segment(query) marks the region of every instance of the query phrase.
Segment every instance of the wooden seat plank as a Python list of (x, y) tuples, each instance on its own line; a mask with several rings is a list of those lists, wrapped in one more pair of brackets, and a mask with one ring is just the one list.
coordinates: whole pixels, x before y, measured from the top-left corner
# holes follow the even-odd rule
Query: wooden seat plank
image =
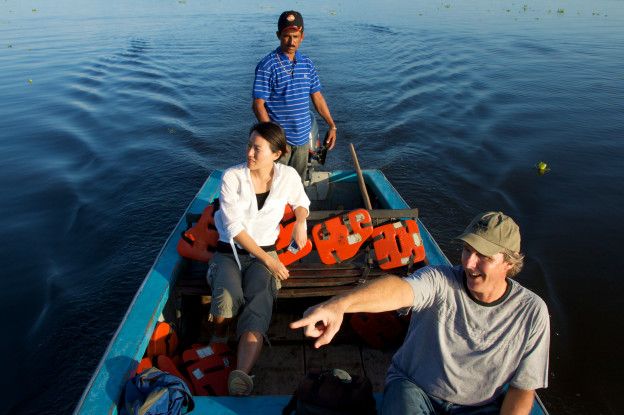
[(282, 287), (294, 288), (305, 287), (323, 287), (325, 286), (330, 287), (353, 284), (359, 281), (360, 277), (352, 277), (348, 278), (329, 278), (317, 279), (313, 278), (303, 279), (289, 280), (282, 282)]
[(293, 298), (316, 297), (326, 297), (335, 295), (343, 293), (350, 290), (356, 286), (355, 283), (354, 285), (340, 286), (333, 287), (307, 288), (283, 288), (279, 290), (278, 294), (278, 298)]
[[(412, 218), (418, 218), (418, 208), (412, 209), (377, 209), (369, 210), (369, 213), (372, 219), (389, 219)], [(315, 211), (311, 211), (307, 219), (309, 222), (320, 221), (336, 216), (341, 215), (348, 212), (348, 210), (317, 210)]]

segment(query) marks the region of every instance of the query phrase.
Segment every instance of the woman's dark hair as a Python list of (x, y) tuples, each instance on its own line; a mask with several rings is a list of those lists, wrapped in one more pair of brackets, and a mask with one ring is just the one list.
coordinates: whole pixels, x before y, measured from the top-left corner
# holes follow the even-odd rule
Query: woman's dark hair
[(281, 150), (281, 154), (285, 154), (287, 151), (285, 134), (283, 129), (277, 124), (270, 122), (259, 122), (251, 127), (249, 133), (250, 137), (254, 131), (269, 143), (271, 151), (275, 153)]

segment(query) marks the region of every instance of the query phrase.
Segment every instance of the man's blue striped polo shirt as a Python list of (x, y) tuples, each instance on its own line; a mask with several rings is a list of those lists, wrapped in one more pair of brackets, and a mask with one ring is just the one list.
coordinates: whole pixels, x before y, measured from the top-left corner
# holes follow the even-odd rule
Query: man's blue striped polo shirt
[(309, 98), (311, 94), (321, 90), (321, 84), (312, 61), (305, 55), (296, 52), (294, 61), (290, 61), (286, 55), (278, 48), (266, 56), (259, 62), (256, 68), (253, 89), (253, 99), (263, 99), (270, 119), (280, 125), (285, 131), (288, 144), (300, 146), (308, 143), (311, 126), (311, 122)]

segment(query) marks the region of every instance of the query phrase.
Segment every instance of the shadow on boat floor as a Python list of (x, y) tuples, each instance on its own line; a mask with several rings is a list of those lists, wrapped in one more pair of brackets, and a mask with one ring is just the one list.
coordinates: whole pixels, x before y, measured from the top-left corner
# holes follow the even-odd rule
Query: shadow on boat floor
[[(289, 323), (300, 318), (305, 309), (324, 300), (323, 298), (304, 298), (300, 299), (280, 299), (275, 303), (273, 317), (268, 333), (270, 344), (266, 344), (253, 371), (254, 379), (254, 395), (291, 395), (308, 369), (315, 368), (341, 368), (353, 375), (366, 375), (371, 381), (375, 392), (382, 392), (386, 372), (395, 350), (377, 350), (366, 346), (351, 328), (347, 318), (331, 344), (315, 349), (312, 340), (304, 337), (302, 330), (293, 330), (288, 327)], [(206, 315), (210, 304), (201, 304), (199, 296), (186, 296), (183, 315), (195, 317), (191, 319), (184, 319), (186, 328), (184, 343), (191, 344), (210, 337), (209, 326), (201, 322), (206, 320), (200, 317)], [(236, 343), (233, 333), (235, 328), (231, 327), (230, 345), (235, 351)]]

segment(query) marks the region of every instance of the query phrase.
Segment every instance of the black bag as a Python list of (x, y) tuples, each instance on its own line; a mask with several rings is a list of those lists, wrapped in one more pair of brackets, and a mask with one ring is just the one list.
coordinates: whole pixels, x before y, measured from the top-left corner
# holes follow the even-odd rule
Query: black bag
[(372, 391), (372, 384), (366, 376), (350, 376), (346, 371), (339, 369), (330, 369), (328, 370), (310, 370), (300, 383), (289, 403), (283, 410), (282, 415), (289, 415), (294, 411), (298, 415), (376, 415), (376, 404)]

